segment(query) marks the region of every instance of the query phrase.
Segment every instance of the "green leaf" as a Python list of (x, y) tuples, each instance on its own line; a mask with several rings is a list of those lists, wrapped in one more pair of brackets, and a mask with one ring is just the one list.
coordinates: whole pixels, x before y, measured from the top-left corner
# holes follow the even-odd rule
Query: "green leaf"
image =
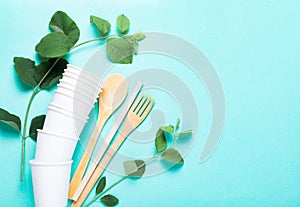
[(184, 130), (186, 131), (182, 131), (178, 133), (177, 132), (178, 138), (183, 139), (187, 138), (192, 135), (192, 130)]
[(14, 59), (13, 60), (15, 69), (20, 79), (23, 83), (33, 85), (33, 86), (37, 84), (37, 82), (35, 78), (36, 67), (35, 66), (35, 62), (27, 58), (19, 57), (14, 57)]
[(127, 32), (129, 28), (130, 24), (130, 20), (123, 14), (122, 14), (118, 16), (117, 19), (117, 26), (121, 34), (123, 34)]
[(106, 206), (114, 206), (118, 204), (119, 202), (119, 201), (115, 196), (108, 194), (104, 196), (100, 199), (102, 203), (103, 202)]
[(129, 174), (130, 177), (140, 178), (141, 177), (144, 175), (146, 167), (146, 163), (142, 160), (134, 160), (135, 163), (138, 169), (136, 172)]
[(181, 155), (177, 150), (173, 148), (170, 148), (168, 149), (161, 154), (161, 158), (165, 159), (166, 160), (171, 162), (180, 164), (184, 164), (184, 161)]
[(102, 177), (98, 183), (97, 187), (96, 188), (96, 194), (97, 194), (101, 193), (104, 189), (106, 185), (106, 177)]
[(99, 31), (101, 35), (101, 36), (105, 36), (110, 31), (111, 25), (108, 21), (99, 17), (98, 17), (91, 15), (90, 18), (90, 23), (96, 24), (95, 25), (96, 27)]
[(61, 57), (65, 55), (70, 51), (71, 45), (68, 36), (61, 32), (52, 32), (41, 39), (41, 41), (36, 45), (35, 49), (40, 55), (44, 57), (49, 58)]
[(127, 57), (122, 59), (117, 63), (121, 64), (131, 64), (133, 60), (133, 55), (131, 55)]
[(139, 44), (137, 40), (131, 35), (127, 35), (129, 36), (124, 36), (123, 39), (127, 41), (127, 42), (131, 47), (133, 51), (133, 54), (138, 52), (138, 48)]
[(0, 109), (0, 121), (1, 121), (6, 124), (10, 126), (19, 132), (20, 132), (21, 128), (21, 121), (19, 117), (15, 115), (11, 114), (7, 111), (1, 108)]
[(165, 132), (168, 132), (173, 134), (174, 132), (174, 126), (170, 125), (168, 126), (164, 126), (160, 127), (161, 130)]
[(166, 149), (167, 145), (166, 136), (165, 138), (164, 131), (160, 129), (159, 129), (156, 134), (155, 144), (156, 150), (158, 153), (161, 152)]
[(38, 116), (32, 119), (29, 131), (29, 135), (35, 142), (37, 139), (37, 129), (42, 129), (43, 127), (46, 115), (41, 115), (39, 116)]
[(178, 130), (180, 125), (180, 119), (178, 117), (176, 124), (175, 129)]
[[(49, 69), (53, 66), (54, 62), (58, 59), (49, 59), (45, 62), (43, 62), (37, 66), (35, 66), (35, 62), (29, 59), (20, 57), (15, 57), (14, 59), (14, 63), (16, 71), (18, 75), (22, 82), (35, 86), (36, 85), (40, 82)], [(68, 63), (65, 59), (59, 59), (59, 60), (49, 73), (41, 84), (40, 87), (42, 89), (46, 89), (52, 87), (62, 76), (62, 74)]]
[[(68, 61), (64, 59), (59, 59), (58, 61), (52, 69), (51, 71), (46, 77), (43, 81), (40, 86), (41, 89), (46, 89), (50, 88), (58, 82), (58, 80), (62, 78), (62, 73), (63, 73), (65, 68), (67, 67)], [(54, 63), (57, 59), (49, 59), (48, 62), (44, 62), (37, 66), (36, 80), (37, 79), (39, 83), (40, 81), (47, 72), (52, 67)]]
[(50, 21), (49, 26), (53, 32), (60, 32), (66, 35), (68, 39), (69, 46), (72, 47), (74, 46), (79, 39), (80, 35), (80, 31), (77, 25), (76, 24), (65, 12), (61, 11), (56, 11), (58, 12), (55, 12)]
[(146, 38), (146, 35), (141, 32), (138, 32), (132, 35), (136, 40), (140, 41)]
[(106, 49), (108, 56), (112, 62), (117, 63), (124, 64), (128, 64), (132, 63), (132, 55), (137, 52), (138, 48), (138, 41), (134, 38), (131, 36), (127, 36), (123, 38), (110, 38), (107, 40)]
[(138, 178), (142, 177), (145, 171), (146, 165), (146, 163), (142, 160), (128, 160), (130, 161), (125, 161), (123, 164), (125, 171), (126, 175), (130, 176), (128, 177), (133, 177)]
[(126, 175), (128, 175), (137, 171), (138, 171), (138, 168), (136, 164), (133, 160), (128, 160), (130, 161), (125, 161), (123, 164)]

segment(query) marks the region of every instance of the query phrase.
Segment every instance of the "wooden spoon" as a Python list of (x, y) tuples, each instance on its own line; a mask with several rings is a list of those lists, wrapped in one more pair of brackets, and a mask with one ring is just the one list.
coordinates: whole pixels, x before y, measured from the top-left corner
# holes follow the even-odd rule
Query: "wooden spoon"
[(94, 149), (99, 135), (105, 123), (108, 119), (116, 110), (121, 105), (125, 98), (127, 94), (128, 90), (128, 85), (125, 77), (119, 74), (115, 74), (108, 76), (102, 87), (102, 91), (99, 95), (99, 108), (98, 119), (94, 130), (90, 138), (85, 151), (78, 166), (70, 184), (68, 197), (71, 199), (76, 191), (83, 177), (84, 173)]

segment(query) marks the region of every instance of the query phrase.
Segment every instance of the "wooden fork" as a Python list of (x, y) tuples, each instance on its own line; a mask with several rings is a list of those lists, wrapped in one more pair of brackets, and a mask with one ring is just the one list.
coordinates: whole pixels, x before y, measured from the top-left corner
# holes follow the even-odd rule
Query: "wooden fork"
[(82, 192), (76, 192), (79, 196), (77, 201), (73, 201), (71, 207), (80, 207), (85, 200), (88, 195), (105, 169), (117, 151), (128, 135), (137, 127), (142, 123), (149, 113), (154, 103), (154, 99), (153, 99), (147, 95), (142, 94), (136, 99), (134, 103), (131, 107), (129, 111), (122, 127), (118, 136), (106, 153), (102, 159), (93, 173), (86, 186), (84, 187)]

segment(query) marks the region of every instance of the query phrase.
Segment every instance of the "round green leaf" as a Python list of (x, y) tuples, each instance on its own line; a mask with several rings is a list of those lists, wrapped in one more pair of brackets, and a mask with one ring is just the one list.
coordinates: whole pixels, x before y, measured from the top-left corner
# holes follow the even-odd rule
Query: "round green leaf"
[(61, 32), (65, 34), (68, 38), (69, 41), (68, 42), (70, 47), (74, 46), (78, 40), (80, 35), (80, 31), (76, 24), (65, 12), (61, 11), (56, 11), (58, 12), (55, 12), (50, 21), (49, 26), (53, 32)]
[(184, 161), (181, 155), (177, 150), (173, 148), (170, 148), (168, 149), (161, 154), (161, 158), (165, 159), (166, 160), (171, 162), (180, 164), (184, 164)]
[(100, 199), (102, 203), (103, 202), (106, 206), (114, 206), (118, 204), (119, 202), (119, 201), (115, 196), (108, 194), (104, 196)]
[(121, 34), (123, 34), (127, 32), (129, 28), (130, 24), (130, 20), (123, 14), (122, 14), (118, 16), (117, 19), (117, 26)]
[(61, 57), (67, 54), (70, 50), (70, 43), (67, 36), (64, 33), (60, 32), (54, 32), (47, 35), (39, 42), (35, 48), (36, 52), (38, 52), (41, 56), (49, 58)]
[(130, 176), (128, 177), (133, 177), (138, 178), (142, 177), (145, 171), (146, 165), (146, 163), (142, 160), (129, 160), (131, 161), (126, 161), (123, 163), (126, 175)]
[(35, 142), (37, 138), (37, 129), (42, 129), (43, 127), (46, 115), (42, 115), (38, 116), (32, 119), (29, 132), (29, 135)]
[(97, 194), (101, 193), (104, 189), (106, 185), (106, 177), (102, 177), (98, 183), (97, 187), (96, 188), (96, 194)]
[(91, 15), (90, 18), (90, 23), (96, 24), (95, 25), (96, 27), (99, 31), (102, 36), (104, 36), (108, 33), (109, 33), (111, 26), (111, 24), (106, 20), (99, 17), (98, 17)]
[(51, 59), (47, 59), (46, 61), (41, 63), (37, 66), (35, 66), (35, 62), (29, 59), (24, 58), (20, 57), (15, 57), (14, 60), (15, 68), (22, 82), (35, 86), (36, 85), (41, 81), (46, 73), (52, 68), (50, 73), (48, 73), (39, 87), (42, 89), (46, 89), (49, 88), (55, 84), (62, 76), (62, 74), (68, 63), (65, 59), (60, 58), (56, 64), (54, 65), (57, 59), (55, 58)]
[(156, 134), (155, 144), (156, 150), (158, 153), (161, 152), (166, 149), (167, 145), (166, 137), (165, 136), (163, 130), (159, 129)]
[(40, 86), (41, 89), (46, 89), (50, 88), (57, 83), (59, 79), (61, 79), (63, 73), (65, 68), (67, 68), (68, 61), (64, 59), (59, 59), (57, 63), (54, 65), (57, 59), (55, 58), (51, 59), (50, 59), (46, 62), (44, 62), (37, 66), (36, 79), (40, 82), (47, 72), (51, 69), (51, 70), (44, 79)]
[(185, 139), (191, 136), (192, 134), (192, 130), (184, 130), (186, 131), (182, 131), (178, 133), (177, 134), (179, 139)]
[(11, 114), (7, 111), (1, 108), (0, 109), (0, 121), (1, 121), (6, 124), (10, 126), (19, 132), (20, 132), (21, 128), (21, 121), (19, 117), (15, 115)]
[(164, 126), (159, 128), (165, 132), (168, 132), (173, 134), (174, 132), (174, 128), (171, 124), (170, 126)]
[(109, 57), (112, 62), (117, 63), (125, 64), (132, 63), (132, 55), (137, 51), (138, 45), (138, 41), (133, 38), (129, 37), (126, 37), (122, 38), (110, 38), (107, 40), (106, 49), (107, 53)]
[(146, 38), (146, 35), (141, 32), (138, 32), (132, 35), (136, 40), (140, 41)]
[(19, 57), (14, 57), (14, 59), (13, 60), (15, 69), (21, 81), (26, 84), (30, 84), (30, 85), (34, 86), (37, 84), (37, 80), (35, 79), (35, 75), (36, 69), (35, 62), (27, 58)]

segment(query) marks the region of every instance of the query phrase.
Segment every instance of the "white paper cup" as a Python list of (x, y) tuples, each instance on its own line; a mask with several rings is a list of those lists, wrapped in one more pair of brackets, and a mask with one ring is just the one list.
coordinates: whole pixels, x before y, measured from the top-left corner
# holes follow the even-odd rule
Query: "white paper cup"
[(94, 88), (92, 89), (91, 87), (88, 91), (87, 88), (80, 87), (79, 85), (75, 86), (67, 83), (62, 80), (61, 80), (59, 84), (58, 83), (58, 88), (64, 88), (69, 90), (73, 92), (82, 96), (85, 96), (93, 99), (94, 101), (98, 96), (97, 91), (99, 90)]
[(96, 98), (95, 95), (92, 95), (88, 94), (82, 95), (79, 93), (73, 91), (60, 85), (56, 90), (56, 91), (73, 98), (79, 100), (80, 100), (89, 104), (94, 104), (96, 102)]
[(79, 82), (75, 84), (67, 81), (63, 79), (59, 80), (59, 85), (63, 84), (65, 87), (67, 84), (68, 88), (71, 88), (73, 92), (81, 91), (81, 92), (90, 94), (90, 96), (94, 98), (97, 97), (101, 90), (100, 84), (97, 88), (96, 86), (91, 87), (91, 86), (81, 82)]
[(39, 162), (35, 160), (31, 160), (30, 163), (31, 165), (32, 179), (34, 195), (35, 205), (37, 207), (63, 207), (67, 206), (68, 198), (69, 180), (70, 182), (71, 167), (72, 161), (57, 163), (49, 163)]
[(65, 75), (71, 77), (75, 79), (84, 79), (82, 80), (90, 82), (97, 86), (100, 82), (100, 78), (97, 78), (97, 79), (93, 77), (87, 75), (83, 72), (77, 73), (71, 70), (68, 70), (66, 69), (63, 74), (64, 77)]
[(48, 105), (56, 108), (67, 112), (70, 113), (74, 114), (74, 116), (79, 117), (85, 120), (88, 120), (89, 118), (88, 114), (89, 115), (91, 111), (94, 106), (95, 105), (85, 105), (81, 107), (80, 108), (78, 104), (77, 106), (77, 101), (74, 101), (72, 105), (67, 107), (64, 107), (54, 103), (53, 102)]
[(48, 109), (43, 128), (43, 130), (52, 132), (56, 134), (58, 134), (69, 137), (80, 137), (81, 132), (87, 121), (79, 117), (75, 117), (74, 114), (66, 112), (66, 111), (49, 106)]
[(69, 137), (64, 136), (38, 129), (38, 133), (36, 146), (35, 159), (36, 161), (45, 162), (65, 162), (71, 160), (79, 138)]
[(76, 97), (71, 96), (63, 93), (56, 90), (54, 93), (54, 95), (52, 101), (54, 103), (57, 105), (61, 106), (65, 108), (72, 107), (70, 106), (74, 105), (74, 101), (77, 101), (78, 106), (81, 107), (85, 107), (85, 105), (93, 105), (96, 101), (92, 103), (90, 103), (84, 99), (80, 100)]
[(101, 78), (94, 74), (88, 71), (76, 66), (69, 64), (67, 64), (67, 69), (66, 67), (65, 71), (71, 71), (71, 72), (79, 75), (80, 74), (85, 74), (83, 75), (94, 79), (98, 81), (98, 80), (102, 79)]
[(93, 89), (93, 88), (97, 89), (99, 84), (96, 84), (92, 82), (86, 80), (82, 78), (76, 79), (72, 77), (68, 74), (64, 74), (62, 78), (60, 79), (66, 82), (75, 86), (81, 85), (79, 86), (84, 87), (89, 87)]

